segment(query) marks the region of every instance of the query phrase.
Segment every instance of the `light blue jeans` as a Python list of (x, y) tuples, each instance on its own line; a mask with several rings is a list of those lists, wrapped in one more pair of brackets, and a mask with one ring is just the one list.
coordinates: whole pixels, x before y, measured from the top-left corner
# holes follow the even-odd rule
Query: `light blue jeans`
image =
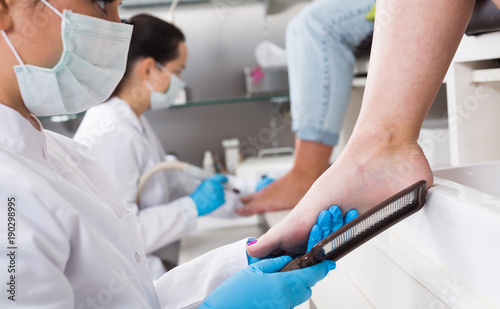
[(333, 146), (337, 144), (343, 120), (350, 96), (356, 48), (373, 34), (373, 22), (366, 20), (365, 16), (374, 4), (376, 0), (317, 0), (304, 8), (287, 26), (286, 43), (292, 117), (292, 130), (297, 133), (297, 137), (302, 140), (313, 141)]

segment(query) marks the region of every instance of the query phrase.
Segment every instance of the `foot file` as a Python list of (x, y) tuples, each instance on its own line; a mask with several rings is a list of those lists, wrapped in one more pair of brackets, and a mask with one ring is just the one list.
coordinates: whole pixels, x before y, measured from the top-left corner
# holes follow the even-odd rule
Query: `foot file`
[(365, 213), (340, 228), (318, 243), (307, 253), (292, 260), (280, 270), (281, 272), (288, 271), (311, 266), (326, 260), (332, 260), (337, 261), (350, 252), (385, 230), (402, 220), (415, 213), (422, 208), (425, 202), (426, 188), (426, 181), (422, 180), (407, 188), (379, 204)]

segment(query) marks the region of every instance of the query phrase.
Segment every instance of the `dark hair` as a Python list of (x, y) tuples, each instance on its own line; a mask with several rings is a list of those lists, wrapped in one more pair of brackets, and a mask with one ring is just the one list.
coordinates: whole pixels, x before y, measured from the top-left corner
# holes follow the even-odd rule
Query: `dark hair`
[(116, 89), (113, 94), (114, 95), (119, 91), (122, 85), (132, 70), (134, 64), (138, 60), (150, 57), (154, 58), (159, 63), (164, 64), (176, 59), (179, 55), (178, 48), (180, 43), (185, 41), (185, 37), (181, 30), (172, 24), (150, 15), (144, 14), (134, 15), (131, 19), (126, 20), (122, 20), (122, 22), (130, 24), (134, 26), (131, 39), (128, 55), (126, 71), (122, 80)]

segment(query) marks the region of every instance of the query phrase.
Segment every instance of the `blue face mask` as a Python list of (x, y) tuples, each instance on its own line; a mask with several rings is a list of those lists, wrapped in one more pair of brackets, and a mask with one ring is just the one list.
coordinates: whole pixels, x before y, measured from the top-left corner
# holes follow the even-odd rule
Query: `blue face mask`
[(24, 64), (5, 32), (1, 33), (20, 64), (14, 67), (22, 97), (27, 108), (36, 116), (42, 116), (68, 114), (81, 112), (106, 100), (117, 86), (125, 71), (129, 45), (133, 27), (129, 25), (111, 22), (100, 19), (73, 13), (67, 10), (61, 13), (45, 0), (40, 0), (62, 19), (61, 29), (63, 46), (63, 51), (59, 61), (54, 68), (45, 68)]
[(157, 110), (169, 108), (176, 100), (180, 93), (184, 90), (185, 84), (178, 76), (169, 72), (165, 67), (158, 63), (157, 62), (157, 66), (161, 71), (170, 76), (170, 83), (168, 88), (165, 92), (161, 92), (155, 91), (150, 83), (146, 81), (146, 85), (151, 92), (150, 97), (150, 110)]

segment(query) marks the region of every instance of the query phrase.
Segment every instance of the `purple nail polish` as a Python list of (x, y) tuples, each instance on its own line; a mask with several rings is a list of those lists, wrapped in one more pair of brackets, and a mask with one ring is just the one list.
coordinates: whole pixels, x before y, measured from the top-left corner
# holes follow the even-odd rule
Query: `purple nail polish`
[(247, 246), (249, 246), (254, 244), (258, 241), (257, 240), (253, 240), (255, 241), (252, 241), (248, 243), (247, 242)]

